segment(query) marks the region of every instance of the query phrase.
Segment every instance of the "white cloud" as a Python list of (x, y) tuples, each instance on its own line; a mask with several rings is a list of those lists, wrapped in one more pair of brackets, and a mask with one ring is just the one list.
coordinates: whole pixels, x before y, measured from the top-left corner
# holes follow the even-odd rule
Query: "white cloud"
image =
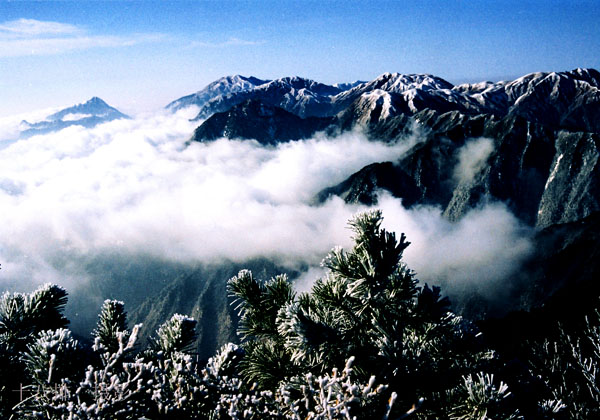
[(234, 37), (232, 37), (225, 41), (216, 42), (198, 41), (192, 41), (188, 46), (188, 48), (203, 48), (201, 47), (210, 48), (218, 48), (240, 46), (254, 46), (261, 45), (265, 44), (265, 41), (260, 41), (246, 40)]
[[(334, 198), (319, 206), (310, 205), (311, 198), (323, 188), (337, 183), (369, 163), (397, 159), (419, 140), (414, 136), (393, 145), (370, 142), (358, 133), (349, 133), (336, 138), (316, 137), (306, 141), (291, 142), (274, 147), (262, 147), (257, 142), (221, 140), (183, 147), (197, 124), (188, 120), (194, 113), (183, 110), (176, 115), (162, 114), (106, 123), (91, 130), (73, 126), (56, 133), (21, 140), (0, 150), (0, 206), (3, 210), (0, 228), (0, 261), (2, 265), (2, 285), (7, 287), (24, 282), (56, 281), (70, 287), (87, 276), (85, 270), (74, 263), (82, 257), (115, 253), (124, 256), (144, 255), (184, 263), (209, 262), (224, 258), (240, 261), (264, 255), (284, 264), (305, 263), (310, 269), (302, 278), (301, 289), (306, 290), (320, 271), (314, 269), (334, 245), (349, 247), (351, 243), (347, 220), (365, 206), (346, 205), (340, 198)], [(530, 244), (519, 223), (503, 205), (490, 205), (472, 211), (457, 223), (447, 222), (438, 208), (422, 207), (405, 210), (397, 199), (381, 193), (380, 204), (387, 229), (406, 233), (412, 244), (405, 253), (407, 263), (423, 281), (461, 286), (478, 285), (492, 290), (528, 255)]]
[(20, 19), (0, 24), (0, 57), (14, 57), (36, 55), (53, 55), (94, 48), (103, 48), (126, 47), (149, 42), (156, 42), (165, 38), (162, 34), (137, 34), (122, 36), (100, 35), (88, 34), (83, 28), (68, 24), (56, 22), (42, 21), (30, 19)]
[(19, 36), (59, 35), (79, 33), (81, 29), (73, 25), (63, 23), (48, 21), (41, 21), (33, 19), (27, 19), (21, 18), (21, 19), (0, 23), (0, 34), (5, 35), (9, 34)]
[(444, 285), (446, 293), (463, 293), (470, 290), (479, 292), (490, 297), (499, 291), (508, 290), (510, 283), (510, 275), (515, 273), (532, 251), (531, 229), (526, 227), (501, 203), (491, 203), (471, 210), (457, 222), (453, 223), (442, 217), (442, 209), (425, 206), (419, 206), (407, 210), (400, 206), (398, 201), (384, 194), (379, 203), (384, 215), (384, 227), (397, 233), (404, 232), (411, 244), (405, 251), (405, 260), (411, 269), (415, 270), (419, 279), (430, 284)]
[(487, 160), (493, 151), (494, 147), (493, 140), (489, 138), (482, 137), (480, 138), (472, 139), (465, 143), (465, 145), (458, 150), (458, 162), (454, 170), (454, 177), (457, 182), (463, 182), (467, 183), (472, 181), (475, 176), (485, 165)]
[[(265, 255), (288, 261), (303, 259), (318, 263), (327, 250), (347, 236), (346, 221), (356, 209), (337, 199), (317, 208), (308, 202), (319, 189), (342, 180), (368, 163), (398, 157), (407, 146), (373, 143), (354, 133), (334, 139), (321, 138), (285, 144), (275, 148), (263, 148), (257, 142), (220, 140), (215, 142), (184, 147), (196, 124), (189, 121), (189, 115), (181, 113), (175, 116), (165, 115), (106, 123), (91, 130), (74, 126), (53, 134), (35, 136), (10, 145), (0, 151), (0, 207), (4, 209), (0, 234), (3, 240), (0, 250), (4, 278), (8, 277), (12, 265), (35, 265), (45, 272), (58, 253), (75, 256), (88, 255), (114, 250), (132, 254), (143, 253), (179, 261), (209, 261), (220, 257), (238, 260)], [(16, 271), (29, 274), (31, 269)]]

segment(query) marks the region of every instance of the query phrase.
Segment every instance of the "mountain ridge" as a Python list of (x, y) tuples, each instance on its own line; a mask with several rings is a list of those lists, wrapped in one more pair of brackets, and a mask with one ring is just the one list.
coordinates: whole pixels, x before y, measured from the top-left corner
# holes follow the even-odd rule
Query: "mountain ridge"
[[(239, 94), (271, 108), (269, 122), (261, 125), (255, 111), (251, 116), (243, 111), (244, 105), (237, 104), (225, 111), (212, 114), (196, 130), (192, 141), (206, 141), (221, 138), (255, 139), (266, 144), (309, 138), (318, 130), (333, 135), (357, 129), (372, 140), (394, 142), (412, 134), (416, 126), (427, 140), (412, 148), (399, 162), (392, 162), (395, 171), (380, 168), (362, 169), (340, 184), (331, 186), (316, 196), (318, 202), (336, 191), (347, 201), (366, 204), (376, 203), (377, 189), (384, 189), (410, 203), (441, 206), (447, 219), (458, 220), (477, 204), (491, 200), (505, 202), (519, 219), (531, 226), (542, 227), (575, 221), (600, 209), (600, 188), (598, 184), (600, 147), (600, 73), (593, 69), (577, 69), (565, 72), (537, 72), (509, 81), (454, 85), (433, 75), (403, 75), (396, 73), (385, 73), (372, 81), (358, 84), (348, 90), (335, 94), (312, 81), (295, 77), (279, 79)], [(481, 137), (490, 139), (489, 153), (467, 180), (458, 181), (452, 171), (460, 162), (459, 156), (467, 145)], [(309, 103), (303, 113), (313, 113), (321, 106), (319, 117), (303, 118), (299, 109)], [(308, 90), (299, 95), (296, 88), (313, 89), (314, 96), (307, 95)], [(343, 109), (332, 115), (332, 110), (343, 105)], [(308, 98), (305, 103), (298, 99), (303, 95)], [(404, 174), (413, 179), (409, 183)]]
[[(171, 110), (180, 109), (172, 104), (183, 104), (189, 98), (202, 92), (203, 102), (195, 104), (201, 108), (194, 120), (203, 120), (218, 112), (224, 112), (236, 105), (249, 99), (257, 99), (274, 106), (282, 108), (303, 118), (310, 116), (321, 117), (332, 117), (344, 111), (365, 94), (371, 95), (376, 91), (387, 92), (392, 100), (389, 104), (404, 113), (414, 114), (429, 108), (444, 112), (457, 110), (465, 114), (492, 114), (502, 117), (509, 114), (521, 116), (529, 120), (558, 128), (579, 131), (600, 132), (600, 74), (597, 70), (578, 68), (570, 71), (530, 73), (512, 81), (490, 82), (454, 85), (444, 79), (428, 74), (413, 74), (385, 73), (369, 82), (329, 85), (296, 76), (267, 81), (251, 77), (231, 76), (215, 81), (197, 93), (179, 99), (166, 106)], [(254, 81), (243, 85), (222, 82), (235, 79)], [(216, 85), (224, 87), (217, 91), (213, 90)]]

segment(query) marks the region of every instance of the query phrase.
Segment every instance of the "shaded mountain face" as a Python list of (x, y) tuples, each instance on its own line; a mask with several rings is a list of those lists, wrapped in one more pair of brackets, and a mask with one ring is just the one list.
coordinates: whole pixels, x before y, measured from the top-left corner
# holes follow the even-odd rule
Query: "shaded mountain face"
[(241, 269), (250, 269), (257, 278), (268, 279), (284, 272), (293, 278), (296, 273), (292, 270), (278, 266), (266, 259), (254, 259), (243, 263), (223, 262), (219, 264), (203, 265), (191, 270), (172, 281), (155, 295), (149, 297), (131, 313), (131, 321), (143, 323), (141, 334), (143, 339), (153, 335), (160, 325), (174, 313), (183, 313), (188, 314), (199, 321), (197, 328), (198, 337), (196, 342), (198, 355), (201, 359), (207, 359), (215, 354), (221, 346), (229, 342), (239, 342), (236, 333), (238, 322), (238, 316), (235, 307), (231, 305), (227, 292), (227, 280), (237, 275)]
[(285, 272), (292, 278), (299, 274), (293, 269), (278, 265), (266, 258), (259, 258), (238, 262), (223, 260), (209, 264), (188, 264), (142, 255), (129, 255), (110, 252), (104, 255), (82, 257), (81, 263), (91, 278), (87, 286), (70, 291), (71, 297), (66, 308), (66, 315), (71, 322), (70, 327), (77, 334), (80, 341), (92, 344), (93, 340), (90, 334), (98, 320), (97, 310), (101, 307), (104, 299), (118, 299), (124, 302), (128, 315), (129, 325), (142, 323), (140, 342), (145, 343), (165, 321), (175, 313), (187, 314), (198, 320), (196, 345), (199, 358), (206, 359), (213, 356), (220, 347), (229, 342), (239, 342), (236, 333), (238, 321), (237, 312), (231, 303), (226, 290), (227, 280), (236, 275), (243, 269), (250, 269), (257, 277), (265, 280)]
[(208, 141), (220, 138), (255, 139), (261, 144), (272, 145), (282, 142), (307, 138), (330, 125), (332, 119), (311, 117), (304, 119), (281, 108), (273, 106), (258, 100), (248, 100), (233, 107), (225, 112), (214, 114), (196, 129), (190, 141)]
[(322, 202), (334, 195), (341, 197), (345, 201), (349, 203), (362, 203), (367, 205), (371, 205), (377, 203), (377, 190), (386, 190), (396, 197), (401, 198), (404, 206), (409, 207), (422, 200), (422, 191), (416, 184), (415, 180), (411, 177), (398, 166), (390, 162), (382, 162), (380, 163), (374, 163), (365, 167), (341, 183), (320, 192), (315, 199), (316, 202)]
[[(501, 118), (491, 115), (469, 116), (456, 112), (440, 113), (433, 111), (424, 111), (411, 117), (402, 116), (367, 126), (367, 133), (374, 138), (385, 136), (395, 138), (409, 131), (415, 122), (427, 138), (412, 149), (395, 165), (414, 182), (409, 186), (403, 181), (393, 181), (393, 174), (378, 178), (373, 182), (358, 183), (352, 182), (360, 173), (355, 174), (337, 186), (332, 187), (331, 191), (343, 191), (345, 201), (369, 204), (375, 202), (377, 189), (387, 190), (397, 197), (419, 197), (414, 203), (438, 205), (442, 207), (447, 218), (455, 221), (480, 203), (498, 201), (506, 202), (516, 216), (528, 224), (542, 227), (579, 220), (600, 209), (599, 171), (600, 137), (595, 133), (558, 130), (511, 115)], [(407, 192), (399, 191), (399, 185), (403, 185)]]
[(99, 124), (119, 119), (127, 119), (129, 117), (109, 105), (98, 97), (94, 97), (84, 103), (67, 108), (48, 116), (44, 121), (33, 123), (22, 121), (26, 129), (21, 132), (20, 137), (29, 137), (38, 134), (43, 134), (63, 129), (70, 126), (77, 125), (87, 128), (92, 128)]
[[(584, 316), (592, 314), (597, 307), (600, 294), (600, 284), (597, 277), (600, 272), (600, 211), (585, 218), (571, 223), (554, 225), (537, 232), (533, 240), (535, 250), (524, 265), (513, 281), (512, 298), (501, 303), (495, 302), (496, 307), (503, 305), (498, 315), (504, 314), (511, 310), (515, 311), (503, 317), (498, 316), (479, 322), (483, 332), (498, 350), (511, 351), (518, 347), (516, 343), (526, 340), (545, 337), (554, 333), (557, 321), (561, 322), (563, 326), (569, 328), (569, 324), (579, 324)], [(482, 307), (485, 303), (479, 298), (478, 302), (462, 303), (472, 308)], [(488, 313), (495, 313), (491, 309), (488, 301)]]

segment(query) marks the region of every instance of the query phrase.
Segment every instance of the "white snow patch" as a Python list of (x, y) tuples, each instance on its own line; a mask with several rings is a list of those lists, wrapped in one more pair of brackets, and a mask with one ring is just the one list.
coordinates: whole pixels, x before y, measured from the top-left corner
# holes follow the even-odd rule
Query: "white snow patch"
[(545, 185), (545, 186), (544, 190), (546, 190), (550, 184), (554, 179), (558, 170), (560, 162), (565, 154), (560, 154), (555, 163), (551, 173)]
[(378, 106), (381, 106), (381, 113), (379, 117), (380, 119), (384, 119), (388, 118), (397, 114), (396, 110), (392, 103), (392, 98), (389, 92), (379, 89), (374, 90), (374, 91), (363, 94), (362, 98), (367, 101), (368, 105), (370, 109), (374, 109)]

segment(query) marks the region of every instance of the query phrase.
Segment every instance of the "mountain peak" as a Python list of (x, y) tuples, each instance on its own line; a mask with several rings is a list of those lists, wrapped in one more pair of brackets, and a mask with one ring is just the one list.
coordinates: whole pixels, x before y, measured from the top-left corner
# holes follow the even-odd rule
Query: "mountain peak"
[(297, 90), (306, 89), (311, 91), (319, 95), (326, 95), (324, 96), (334, 95), (340, 92), (339, 88), (321, 83), (310, 79), (297, 76), (289, 76), (273, 80), (264, 86), (265, 89), (269, 89), (269, 85), (274, 86), (290, 87)]
[(98, 97), (94, 96), (86, 102), (71, 106), (49, 116), (48, 119), (54, 121), (62, 120), (67, 116), (71, 114), (79, 114), (86, 117), (102, 117), (109, 116), (113, 119), (122, 118), (129, 118), (116, 109), (108, 105), (105, 101)]
[(85, 103), (84, 105), (97, 105), (108, 106), (108, 105), (105, 101), (100, 98), (96, 96), (94, 96), (86, 102)]
[(341, 90), (342, 91), (346, 91), (351, 89), (357, 86), (368, 82), (357, 80), (357, 81), (346, 83), (335, 83), (333, 86)]
[(212, 82), (196, 93), (182, 97), (168, 104), (166, 108), (174, 112), (180, 109), (195, 105), (201, 108), (211, 102), (216, 101), (225, 96), (252, 90), (259, 86), (269, 82), (269, 80), (265, 80), (259, 79), (253, 76), (248, 77), (237, 74), (223, 77)]
[(128, 119), (129, 117), (118, 110), (108, 105), (105, 101), (98, 97), (94, 96), (86, 102), (75, 105), (61, 110), (46, 117), (44, 121), (33, 123), (24, 122), (28, 129), (21, 132), (21, 136), (25, 137), (57, 131), (73, 125), (78, 125), (90, 128), (102, 123), (118, 119)]
[(584, 81), (597, 88), (600, 88), (600, 73), (596, 69), (590, 68), (578, 68), (568, 72), (571, 76), (576, 78), (576, 79)]
[(207, 89), (215, 88), (219, 86), (229, 86), (234, 89), (244, 90), (250, 88), (261, 85), (268, 82), (267, 80), (262, 80), (252, 76), (247, 77), (237, 74), (223, 77), (213, 82), (208, 85), (198, 93), (205, 91)]

